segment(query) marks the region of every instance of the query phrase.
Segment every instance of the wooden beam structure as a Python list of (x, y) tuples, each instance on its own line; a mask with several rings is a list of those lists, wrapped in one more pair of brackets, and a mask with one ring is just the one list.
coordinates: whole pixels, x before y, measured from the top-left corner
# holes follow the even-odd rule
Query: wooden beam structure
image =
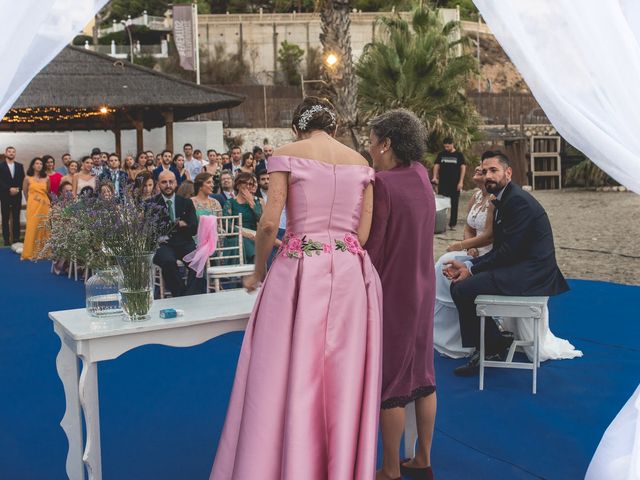
[(165, 144), (165, 148), (173, 153), (174, 140), (173, 135), (173, 129), (174, 117), (173, 112), (174, 111), (170, 110), (162, 113), (165, 121), (165, 137), (166, 139)]

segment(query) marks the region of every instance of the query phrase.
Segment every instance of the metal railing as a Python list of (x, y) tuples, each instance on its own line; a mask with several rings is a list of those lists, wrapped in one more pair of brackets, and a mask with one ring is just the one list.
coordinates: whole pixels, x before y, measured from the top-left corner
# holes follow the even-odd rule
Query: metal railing
[(172, 28), (172, 20), (166, 17), (154, 16), (148, 15), (145, 10), (143, 14), (135, 18), (127, 17), (124, 24), (114, 19), (111, 26), (107, 27), (101, 28), (98, 35), (100, 37), (113, 33), (124, 31), (126, 27), (131, 25), (142, 26), (146, 26), (151, 30), (170, 31)]
[[(126, 59), (130, 57), (131, 49), (130, 45), (117, 45), (113, 40), (110, 45), (91, 45), (86, 40), (84, 48), (116, 58)], [(161, 40), (161, 43), (156, 45), (141, 45), (139, 41), (134, 43), (134, 56), (148, 55), (154, 58), (168, 58), (168, 42), (165, 40)]]

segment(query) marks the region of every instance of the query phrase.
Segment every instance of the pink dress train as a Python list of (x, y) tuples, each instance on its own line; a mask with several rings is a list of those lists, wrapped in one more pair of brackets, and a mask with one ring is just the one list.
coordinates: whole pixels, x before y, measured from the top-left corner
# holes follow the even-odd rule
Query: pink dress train
[(213, 480), (341, 480), (374, 478), (381, 377), (381, 335), (382, 297), (380, 281), (367, 254), (359, 245), (355, 232), (359, 222), (364, 190), (374, 179), (374, 171), (368, 167), (356, 165), (335, 165), (298, 157), (270, 157), (268, 170), (291, 172), (287, 206), (287, 232), (284, 243), (265, 280), (246, 330), (226, 420), (211, 474)]

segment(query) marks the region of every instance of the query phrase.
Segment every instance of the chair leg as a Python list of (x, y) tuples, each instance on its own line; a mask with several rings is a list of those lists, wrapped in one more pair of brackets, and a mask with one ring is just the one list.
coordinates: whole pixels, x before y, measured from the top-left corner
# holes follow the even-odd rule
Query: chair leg
[(533, 370), (533, 394), (535, 395), (537, 392), (537, 370), (539, 366), (539, 318), (533, 318), (534, 336), (534, 347)]
[(220, 284), (220, 280), (219, 278), (215, 278), (214, 281), (214, 290), (215, 292), (219, 292), (221, 289)]
[(485, 316), (480, 316), (480, 348), (479, 371), (479, 390), (483, 391), (484, 385), (484, 373), (485, 365), (484, 367), (485, 357)]

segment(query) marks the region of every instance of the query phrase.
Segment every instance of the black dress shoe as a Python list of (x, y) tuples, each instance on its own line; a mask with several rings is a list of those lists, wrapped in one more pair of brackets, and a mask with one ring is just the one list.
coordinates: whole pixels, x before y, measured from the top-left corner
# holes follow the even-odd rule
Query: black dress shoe
[(469, 361), (464, 365), (458, 367), (454, 370), (454, 374), (458, 376), (473, 376), (479, 374), (479, 363), (480, 353), (477, 349), (471, 356)]
[[(477, 349), (471, 357), (468, 363), (464, 365), (458, 367), (454, 370), (454, 374), (458, 376), (474, 376), (479, 374), (479, 365), (480, 353)], [(495, 353), (497, 354), (485, 354), (485, 360), (492, 361), (498, 361), (503, 359), (501, 354)]]
[(434, 475), (431, 466), (425, 467), (410, 467), (405, 465), (405, 463), (412, 459), (406, 459), (401, 462), (400, 469), (402, 475), (411, 479), (418, 480), (434, 480)]

